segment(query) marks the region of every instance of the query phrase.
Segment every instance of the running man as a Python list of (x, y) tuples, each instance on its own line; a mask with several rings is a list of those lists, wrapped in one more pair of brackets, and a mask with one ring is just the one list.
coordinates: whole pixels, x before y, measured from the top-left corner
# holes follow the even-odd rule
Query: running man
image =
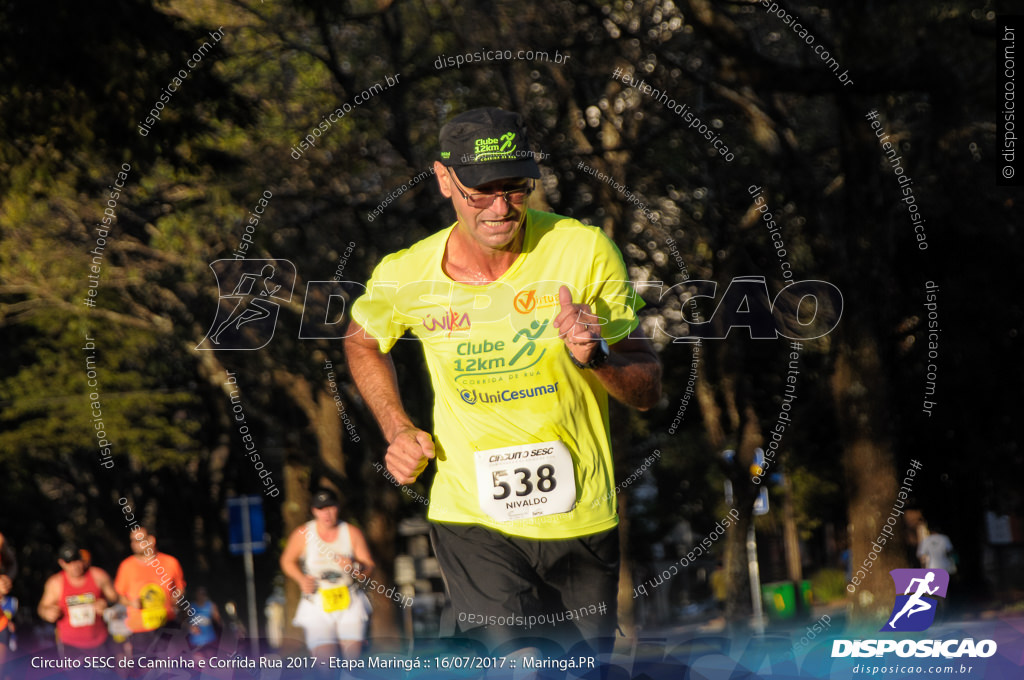
[(312, 654), (320, 660), (323, 668), (327, 668), (331, 658), (340, 650), (341, 658), (355, 659), (360, 656), (372, 609), (369, 600), (355, 580), (363, 581), (373, 570), (375, 565), (363, 533), (357, 528), (339, 519), (339, 500), (332, 490), (322, 489), (315, 493), (311, 502), (313, 519), (293, 531), (280, 558), (281, 570), (299, 585), (303, 594), (293, 621), (294, 625), (304, 628), (307, 646)]
[(109, 656), (113, 653), (108, 642), (108, 630), (103, 614), (108, 605), (117, 603), (118, 597), (109, 575), (103, 570), (86, 564), (82, 551), (72, 544), (66, 544), (58, 552), (58, 561), (61, 571), (49, 577), (45, 584), (43, 594), (37, 609), (39, 616), (45, 621), (56, 624), (59, 651), (64, 656), (81, 659), (87, 656)]
[(927, 611), (935, 607), (934, 603), (926, 601), (922, 599), (925, 594), (931, 595), (939, 590), (939, 586), (929, 589), (928, 586), (935, 578), (934, 572), (929, 571), (925, 577), (912, 579), (910, 581), (904, 595), (908, 595), (913, 588), (915, 583), (919, 584), (917, 590), (906, 602), (901, 610), (893, 618), (888, 624), (890, 628), (894, 628), (894, 623), (902, 616), (906, 613), (907, 618), (918, 612)]
[[(354, 303), (345, 345), (351, 375), (389, 443), (385, 458), (388, 470), (400, 484), (412, 483), (434, 459), (437, 467), (430, 494), (431, 537), (452, 606), (441, 621), (442, 635), (474, 637), (491, 646), (529, 633), (528, 616), (565, 622), (556, 635), (565, 641), (611, 637), (615, 631), (619, 562), (618, 523), (608, 417), (607, 395), (635, 408), (648, 409), (660, 400), (661, 365), (649, 342), (633, 335), (643, 303), (633, 289), (619, 250), (601, 230), (555, 214), (526, 209), (525, 201), (539, 175), (520, 115), (487, 107), (469, 111), (449, 120), (440, 133), (440, 160), (433, 163), (441, 194), (451, 200), (457, 219), (453, 225), (381, 261), (368, 284), (367, 293)], [(414, 424), (404, 408), (389, 351), (408, 330), (421, 341), (434, 392), (433, 433)], [(566, 613), (587, 607), (588, 615), (570, 620)], [(532, 633), (552, 638), (551, 626)]]
[(175, 603), (176, 598), (182, 597), (186, 586), (181, 566), (175, 557), (156, 551), (156, 537), (140, 527), (131, 533), (131, 546), (134, 554), (123, 561), (117, 571), (114, 586), (120, 597), (120, 602), (127, 607), (127, 625), (132, 634), (129, 641), (134, 655), (155, 651), (154, 647), (160, 638), (162, 629), (175, 627), (179, 609)]
[(956, 564), (952, 558), (953, 546), (948, 536), (937, 530), (933, 532), (926, 522), (922, 522), (924, 529), (924, 537), (919, 543), (916, 553), (923, 567), (930, 569), (941, 569), (952, 575), (956, 574), (957, 570)]

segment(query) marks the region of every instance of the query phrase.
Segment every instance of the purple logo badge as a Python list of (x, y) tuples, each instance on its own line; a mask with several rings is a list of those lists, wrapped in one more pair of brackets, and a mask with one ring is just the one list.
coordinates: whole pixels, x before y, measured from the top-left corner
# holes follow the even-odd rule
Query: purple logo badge
[(935, 597), (945, 598), (949, 582), (949, 574), (943, 569), (895, 569), (890, 572), (897, 593), (890, 620), (881, 630), (887, 632), (895, 631), (908, 632), (922, 631), (931, 626), (934, 621), (938, 602)]

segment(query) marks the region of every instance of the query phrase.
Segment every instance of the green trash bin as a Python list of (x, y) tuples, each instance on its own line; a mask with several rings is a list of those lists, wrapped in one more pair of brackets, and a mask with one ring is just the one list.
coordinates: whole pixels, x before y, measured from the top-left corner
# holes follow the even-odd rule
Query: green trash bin
[(777, 620), (793, 619), (796, 613), (795, 604), (795, 590), (792, 582), (784, 581), (764, 584), (762, 586), (762, 596), (764, 611), (769, 618)]
[[(762, 584), (762, 598), (764, 611), (766, 615), (775, 620), (785, 620), (795, 618), (797, 614), (794, 583), (789, 581)], [(812, 598), (810, 581), (805, 580), (800, 582), (800, 591), (803, 607), (805, 612), (810, 610)]]
[(801, 597), (803, 606), (805, 611), (809, 612), (813, 603), (813, 597), (811, 581), (809, 580), (804, 580), (800, 582)]

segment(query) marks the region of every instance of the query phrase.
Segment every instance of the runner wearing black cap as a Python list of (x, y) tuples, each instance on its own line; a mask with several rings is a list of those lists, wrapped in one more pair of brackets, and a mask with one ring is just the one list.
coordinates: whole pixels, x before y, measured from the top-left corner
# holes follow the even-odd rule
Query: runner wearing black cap
[[(590, 639), (614, 634), (619, 562), (616, 505), (606, 396), (640, 409), (652, 407), (660, 398), (660, 364), (649, 342), (633, 335), (643, 303), (630, 283), (620, 252), (601, 230), (558, 215), (526, 209), (525, 202), (540, 175), (520, 115), (494, 108), (474, 109), (451, 119), (440, 132), (440, 158), (434, 165), (441, 193), (452, 202), (458, 221), (405, 250), (385, 257), (375, 270), (364, 295), (355, 302), (345, 347), (352, 376), (389, 442), (386, 459), (389, 472), (401, 483), (413, 482), (432, 460), (438, 461), (428, 517), (432, 522), (432, 539), (453, 608), (441, 627), (448, 635), (472, 635), (492, 644), (530, 632), (534, 621), (559, 622), (559, 631), (534, 629), (534, 634)], [(435, 396), (433, 434), (413, 423), (402, 404), (389, 351), (408, 330), (422, 342)]]
[(62, 655), (77, 658), (88, 656), (109, 656), (108, 632), (103, 616), (104, 609), (118, 601), (118, 595), (108, 574), (100, 568), (86, 565), (82, 557), (82, 552), (76, 545), (66, 544), (58, 551), (58, 562), (62, 570), (47, 579), (37, 610), (41, 618), (56, 625), (58, 648)]
[(338, 519), (339, 500), (332, 490), (322, 489), (315, 493), (311, 502), (313, 519), (293, 531), (280, 559), (280, 565), (284, 573), (299, 585), (303, 593), (292, 624), (305, 629), (306, 643), (312, 654), (325, 664), (340, 649), (342, 658), (353, 659), (359, 657), (366, 634), (371, 608), (368, 598), (355, 582), (364, 580), (373, 570), (375, 565), (364, 536), (359, 529)]

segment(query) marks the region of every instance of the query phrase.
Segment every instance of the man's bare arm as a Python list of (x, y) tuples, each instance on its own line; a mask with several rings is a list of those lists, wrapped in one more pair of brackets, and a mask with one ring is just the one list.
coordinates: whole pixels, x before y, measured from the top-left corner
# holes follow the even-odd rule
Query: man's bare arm
[(594, 369), (595, 375), (611, 396), (626, 405), (641, 410), (646, 410), (656, 405), (661, 398), (661, 364), (649, 340), (630, 336), (610, 346), (609, 360), (601, 367)]
[(60, 605), (61, 580), (59, 574), (47, 578), (49, 579), (45, 583), (43, 595), (37, 607), (37, 612), (42, 619), (50, 623), (54, 623), (60, 619), (63, 614)]
[(360, 393), (376, 419), (389, 445), (385, 459), (389, 471), (400, 484), (412, 483), (426, 466), (429, 459), (434, 457), (434, 445), (430, 434), (416, 427), (405, 410), (399, 394), (397, 379), (393, 363), (388, 355), (380, 352), (377, 340), (372, 337), (356, 322), (351, 321), (345, 343), (345, 351), (350, 373)]
[[(635, 332), (610, 347), (609, 358), (603, 366), (593, 369), (596, 376), (611, 396), (629, 406), (642, 410), (650, 409), (660, 400), (661, 388), (661, 364), (648, 339), (634, 336)], [(559, 291), (560, 310), (553, 323), (571, 354), (581, 363), (588, 363), (596, 354), (602, 337), (600, 320), (586, 303), (573, 303), (569, 289), (563, 285)]]
[(300, 563), (306, 544), (305, 528), (300, 526), (292, 532), (280, 557), (279, 562), (282, 572), (298, 584), (303, 593), (311, 594), (316, 591), (317, 583), (314, 576), (303, 573)]
[(113, 586), (112, 580), (107, 572), (101, 569), (95, 567), (91, 567), (91, 572), (95, 583), (101, 590), (105, 599), (108, 604), (115, 604), (119, 601), (119, 597)]

